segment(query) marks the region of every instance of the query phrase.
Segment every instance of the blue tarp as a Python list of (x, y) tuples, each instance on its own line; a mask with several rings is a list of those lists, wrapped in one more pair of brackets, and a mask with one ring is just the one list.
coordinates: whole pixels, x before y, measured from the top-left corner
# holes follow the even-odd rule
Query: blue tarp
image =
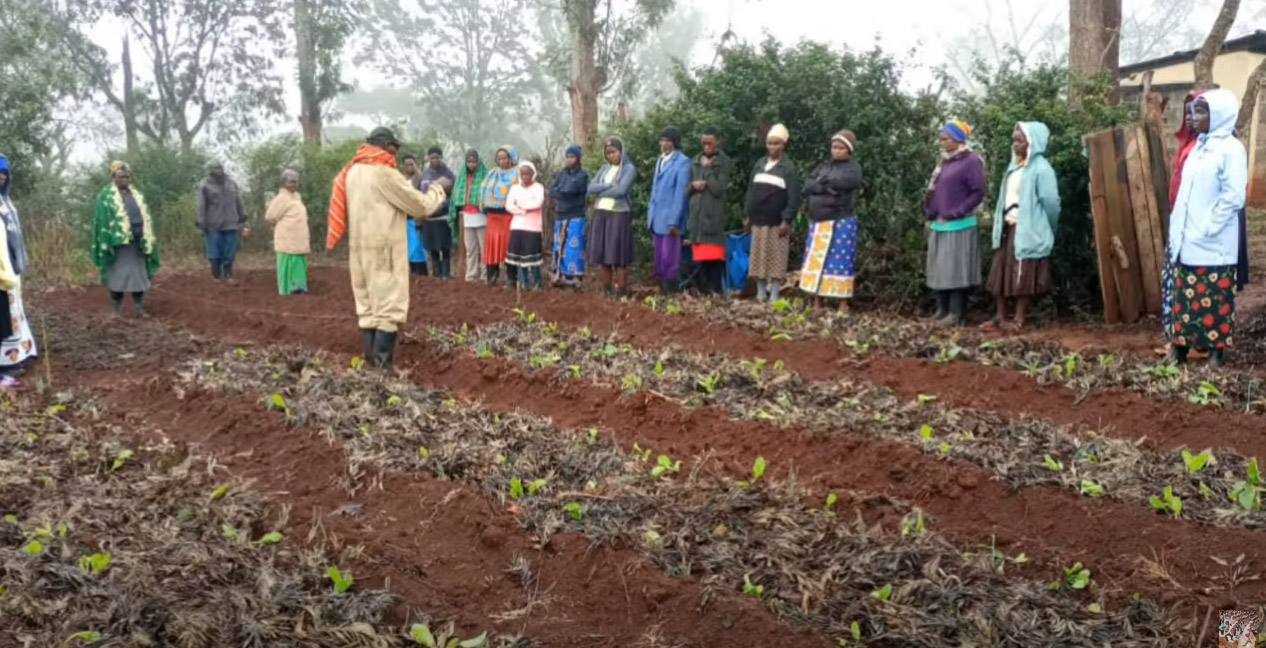
[(750, 233), (728, 234), (725, 245), (726, 267), (724, 287), (726, 293), (743, 291), (747, 281), (750, 261), (751, 239)]

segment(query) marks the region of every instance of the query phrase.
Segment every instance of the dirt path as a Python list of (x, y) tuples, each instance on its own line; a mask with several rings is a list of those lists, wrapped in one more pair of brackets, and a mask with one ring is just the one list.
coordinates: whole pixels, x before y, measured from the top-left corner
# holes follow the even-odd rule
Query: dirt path
[[(727, 469), (742, 473), (753, 455), (764, 453), (777, 466), (794, 467), (817, 488), (887, 492), (919, 503), (937, 518), (937, 529), (967, 547), (989, 541), (989, 534), (1038, 558), (1042, 567), (1076, 559), (1095, 566), (1097, 579), (1121, 596), (1142, 590), (1174, 603), (1192, 604), (1192, 591), (1182, 591), (1139, 560), (1156, 560), (1187, 587), (1213, 589), (1203, 600), (1219, 602), (1259, 598), (1266, 590), (1260, 581), (1248, 583), (1230, 593), (1216, 582), (1223, 571), (1208, 561), (1210, 554), (1231, 559), (1258, 538), (1249, 532), (1172, 522), (1121, 503), (1091, 500), (1063, 492), (1035, 489), (1011, 495), (985, 471), (959, 462), (939, 461), (905, 447), (847, 435), (835, 440), (818, 439), (802, 431), (782, 431), (765, 424), (732, 422), (716, 411), (686, 412), (676, 405), (653, 399), (618, 403), (618, 393), (595, 388), (560, 388), (507, 365), (460, 362), (434, 353), (426, 344), (406, 344), (402, 358), (421, 382), (451, 389), (501, 408), (520, 408), (554, 417), (561, 425), (602, 425), (616, 431), (626, 443), (636, 442), (684, 456), (713, 451)], [(742, 331), (728, 330), (568, 294), (531, 295), (524, 306), (546, 319), (574, 326), (590, 325), (597, 334), (613, 332), (637, 345), (652, 346), (670, 342), (698, 349), (783, 359), (792, 370), (823, 379), (843, 370), (911, 394), (934, 391), (944, 400), (971, 399), (962, 405), (1037, 415), (1030, 394), (1000, 389), (1003, 375), (1014, 378), (1014, 391), (1062, 392), (1069, 400), (1050, 403), (1052, 413), (1074, 409), (1068, 390), (1041, 390), (1013, 372), (997, 369), (995, 379), (962, 384), (965, 368), (978, 377), (986, 367), (903, 362), (890, 358), (859, 365), (846, 364), (833, 347), (822, 349), (810, 343), (770, 343)], [(355, 336), (341, 333), (354, 325), (337, 277), (320, 276), (313, 289), (330, 291), (332, 296), (281, 300), (253, 279), (233, 297), (238, 304), (219, 311), (209, 299), (156, 291), (153, 301), (158, 319), (223, 339), (275, 343), (306, 343), (343, 353), (357, 353)], [(483, 305), (475, 300), (494, 296), (486, 288), (422, 281), (415, 289), (415, 328), (432, 324), (478, 323), (508, 317), (511, 305)], [(1106, 396), (1104, 408), (1133, 394), (1116, 393)], [(905, 364), (899, 372), (877, 372), (876, 365)], [(1260, 570), (1259, 556), (1250, 554), (1250, 570)], [(1115, 412), (1104, 409), (1103, 419), (1117, 421)], [(1227, 419), (1247, 418), (1195, 409)], [(994, 397), (1007, 407), (990, 407)]]

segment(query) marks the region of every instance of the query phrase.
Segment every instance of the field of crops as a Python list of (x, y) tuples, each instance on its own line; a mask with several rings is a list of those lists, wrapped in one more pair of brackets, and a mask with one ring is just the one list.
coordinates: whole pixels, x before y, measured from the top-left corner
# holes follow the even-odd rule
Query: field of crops
[(1257, 608), (1266, 597), (1266, 557), (1257, 547), (1266, 524), (1258, 457), (1266, 457), (1266, 379), (1248, 362), (1219, 373), (1159, 364), (1145, 330), (1045, 329), (1014, 338), (938, 331), (914, 320), (815, 314), (793, 299), (770, 306), (654, 297), (620, 304), (572, 293), (526, 294), (427, 279), (414, 282), (410, 319), (391, 375), (362, 367), (346, 271), (319, 267), (309, 296), (279, 298), (271, 273), (247, 273), (242, 286), (223, 288), (199, 276), (160, 280), (150, 298), (151, 319), (110, 321), (104, 292), (65, 289), (29, 297), (48, 360), (27, 373), (28, 390), (0, 405), (0, 644), (28, 646), (538, 646), (542, 647), (797, 646), (1210, 646), (1220, 608)]

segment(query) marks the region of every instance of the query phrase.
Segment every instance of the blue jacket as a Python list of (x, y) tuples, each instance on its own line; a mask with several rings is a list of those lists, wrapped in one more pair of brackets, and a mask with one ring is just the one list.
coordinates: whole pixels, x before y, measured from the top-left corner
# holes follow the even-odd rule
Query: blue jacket
[(1217, 266), (1236, 265), (1238, 258), (1240, 233), (1237, 220), (1245, 204), (1247, 187), (1247, 155), (1243, 146), (1233, 134), (1239, 103), (1232, 92), (1222, 88), (1202, 93), (1198, 99), (1208, 103), (1210, 124), (1209, 133), (1200, 135), (1183, 168), (1181, 183), (1170, 218), (1169, 227), (1170, 261), (1191, 266)]
[(657, 160), (647, 217), (648, 226), (654, 235), (668, 235), (670, 228), (675, 227), (684, 235), (688, 214), (691, 167), (691, 160), (680, 151), (674, 151), (665, 163), (661, 158)]
[(607, 211), (626, 213), (631, 211), (629, 196), (636, 177), (636, 167), (625, 157), (618, 169), (609, 164), (604, 165), (588, 188), (588, 194), (596, 197), (595, 209), (604, 209), (603, 205), (604, 199), (611, 199), (612, 205)]
[(1045, 155), (1050, 135), (1049, 127), (1040, 122), (1020, 122), (1019, 126), (1027, 136), (1029, 147), (1027, 162), (1022, 165), (1014, 157), (1002, 179), (997, 196), (993, 227), (992, 242), (995, 249), (1001, 249), (1007, 186), (1008, 179), (1012, 173), (1022, 173), (1019, 206), (1020, 214), (1015, 233), (1015, 255), (1017, 260), (1043, 259), (1049, 256), (1053, 249), (1061, 206), (1056, 176)]
[(570, 169), (564, 168), (555, 178), (552, 184), (550, 195), (554, 201), (556, 209), (556, 219), (565, 220), (585, 217), (585, 205), (589, 182), (589, 174), (582, 168)]

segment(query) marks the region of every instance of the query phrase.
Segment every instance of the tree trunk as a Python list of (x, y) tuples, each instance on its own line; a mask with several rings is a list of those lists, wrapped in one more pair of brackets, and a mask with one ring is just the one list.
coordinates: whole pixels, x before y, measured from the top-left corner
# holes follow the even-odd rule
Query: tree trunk
[(1194, 85), (1196, 89), (1208, 89), (1214, 87), (1213, 70), (1214, 64), (1235, 21), (1241, 0), (1225, 0), (1211, 29), (1194, 61)]
[(321, 104), (318, 91), (316, 53), (312, 31), (314, 27), (308, 0), (294, 0), (296, 47), (299, 86), (301, 102), (299, 119), (305, 143), (318, 147), (322, 145), (322, 125)]
[(1266, 58), (1258, 65), (1250, 76), (1242, 98), (1236, 121), (1236, 128), (1239, 132), (1242, 139), (1246, 139), (1251, 131), (1250, 125), (1261, 89), (1266, 83)]
[(1081, 102), (1079, 84), (1104, 72), (1108, 75), (1111, 85), (1108, 101), (1115, 104), (1117, 97), (1120, 41), (1119, 37), (1122, 17), (1121, 0), (1070, 0), (1069, 11), (1069, 41), (1070, 104), (1077, 106)]
[(129, 40), (124, 36), (121, 58), (121, 64), (123, 79), (122, 109), (125, 127), (127, 152), (129, 156), (137, 154), (139, 148), (139, 134), (133, 85), (133, 72), (130, 54)]
[(573, 47), (569, 91), (573, 136), (587, 151), (593, 149), (598, 127), (598, 92), (600, 84), (596, 60), (596, 0), (567, 0), (566, 5), (569, 32)]

